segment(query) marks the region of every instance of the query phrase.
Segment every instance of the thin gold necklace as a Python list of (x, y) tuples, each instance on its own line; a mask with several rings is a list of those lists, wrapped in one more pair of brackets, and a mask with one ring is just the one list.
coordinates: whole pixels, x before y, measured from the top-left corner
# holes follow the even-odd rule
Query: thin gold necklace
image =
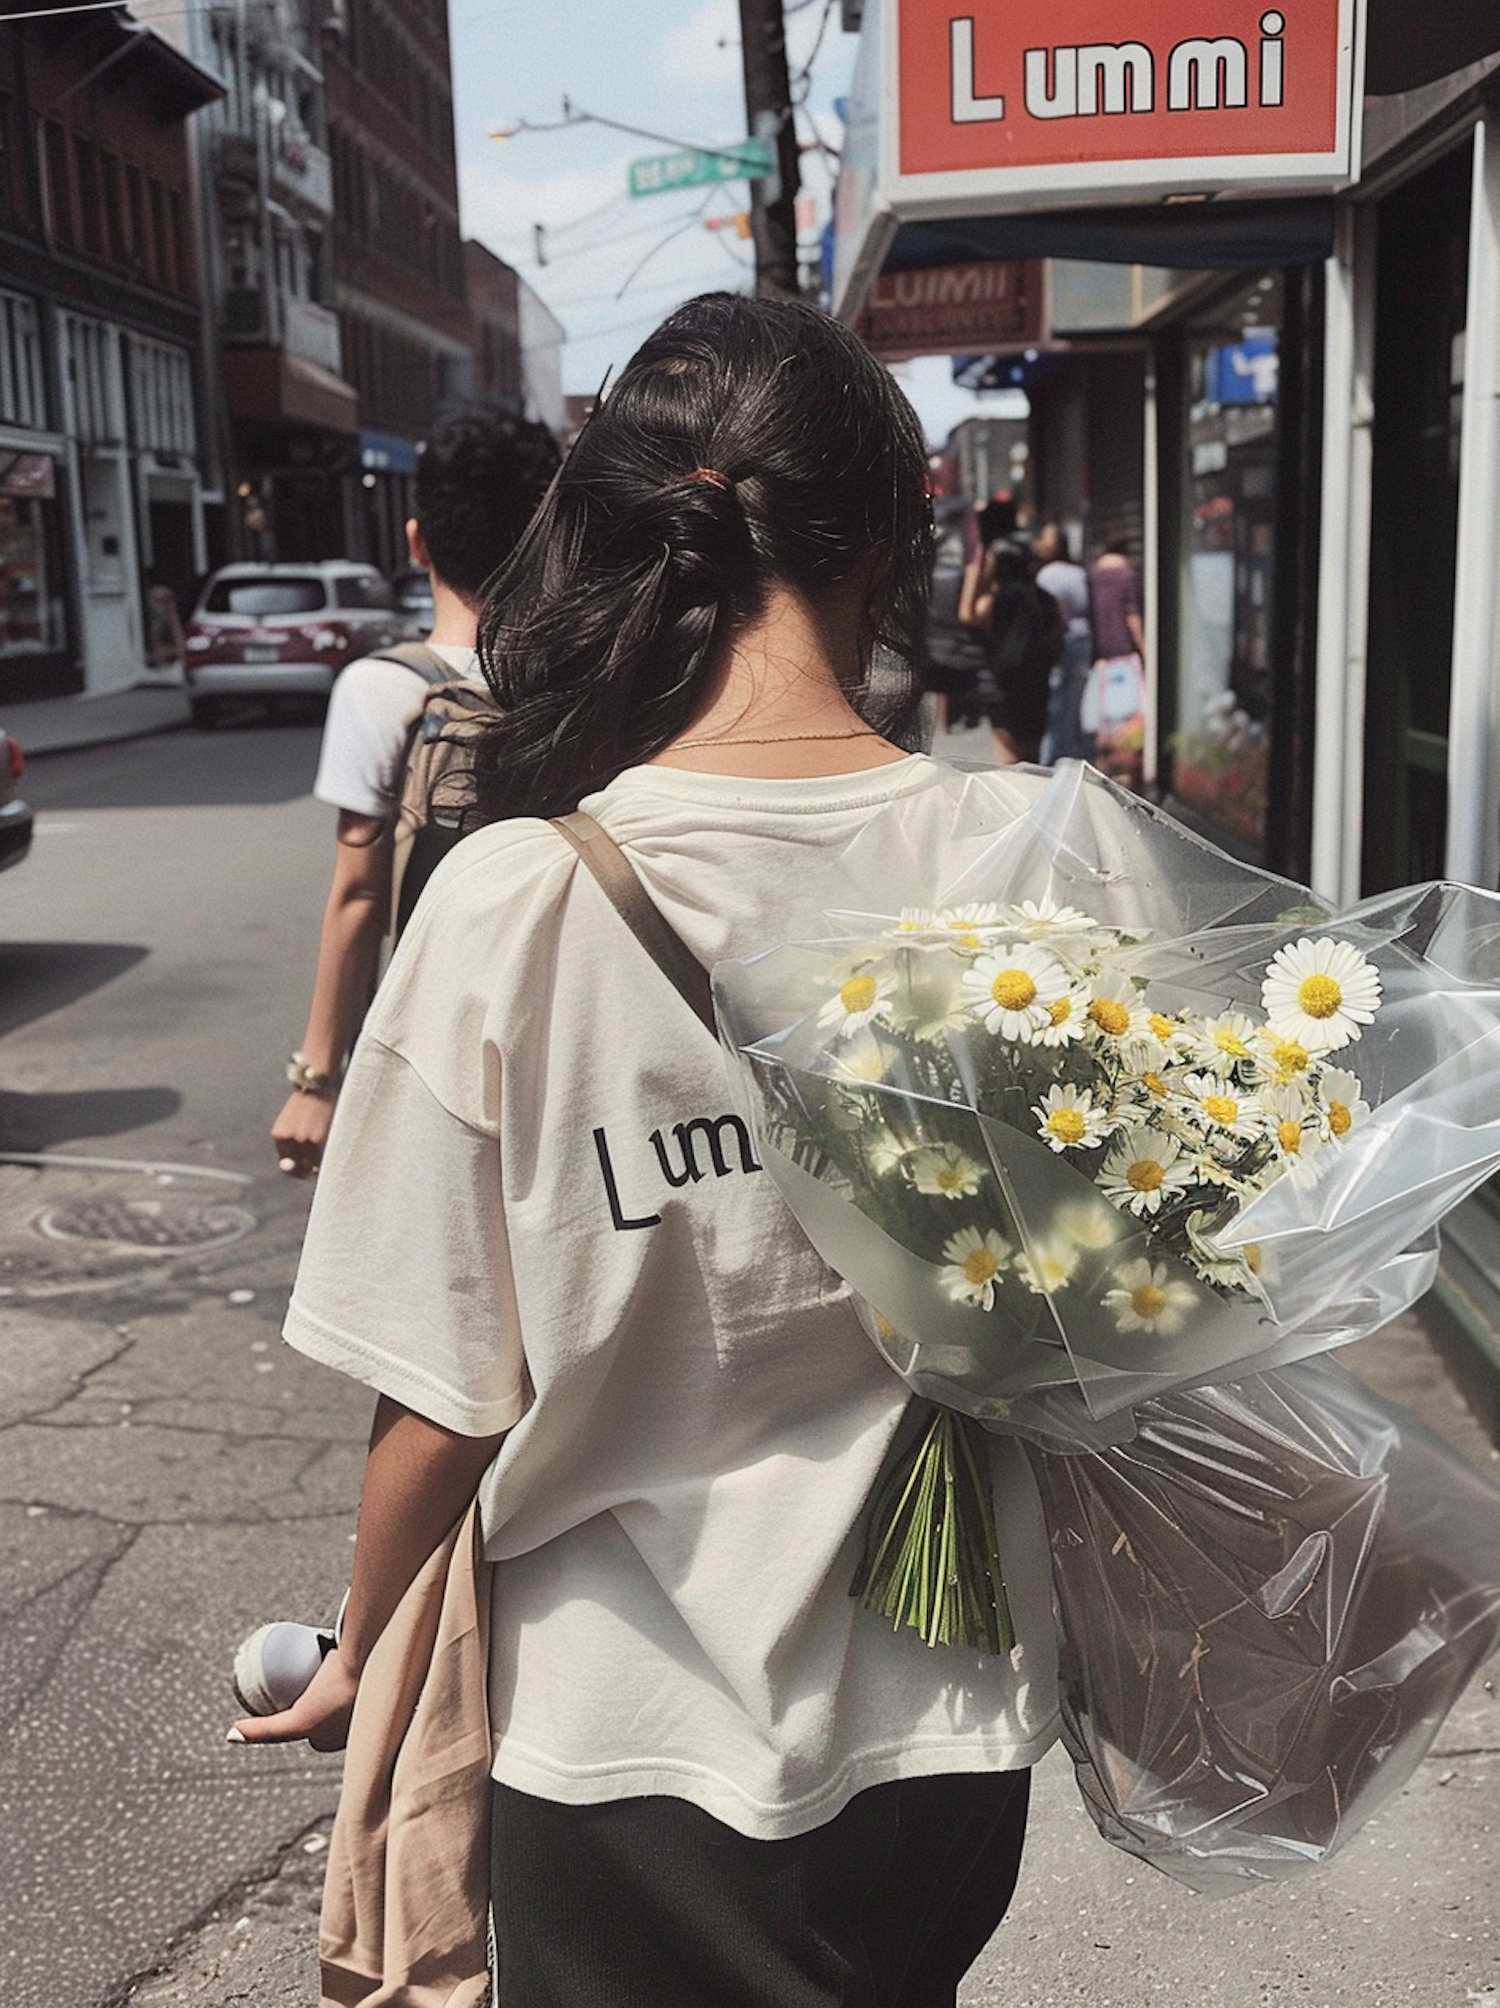
[(857, 730), (828, 734), (782, 734), (760, 737), (714, 738), (672, 742), (662, 750), (668, 752), (749, 745), (762, 745), (850, 740), (859, 737), (884, 737), (873, 728), (861, 728)]

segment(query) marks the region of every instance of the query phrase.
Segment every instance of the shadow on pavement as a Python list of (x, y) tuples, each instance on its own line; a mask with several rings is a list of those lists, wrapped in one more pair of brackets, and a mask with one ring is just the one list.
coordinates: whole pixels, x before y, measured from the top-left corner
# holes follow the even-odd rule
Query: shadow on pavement
[(0, 941), (0, 1037), (104, 987), (147, 957), (149, 948), (130, 944)]
[(121, 1135), (175, 1115), (182, 1105), (182, 1095), (166, 1086), (31, 1093), (0, 1091), (0, 1150), (36, 1152), (81, 1138), (101, 1138)]
[(322, 730), (311, 717), (294, 724), (247, 707), (210, 732), (181, 730), (126, 742), (52, 753), (27, 765), (21, 790), (34, 808), (45, 811), (115, 808), (270, 805), (296, 800), (311, 793)]

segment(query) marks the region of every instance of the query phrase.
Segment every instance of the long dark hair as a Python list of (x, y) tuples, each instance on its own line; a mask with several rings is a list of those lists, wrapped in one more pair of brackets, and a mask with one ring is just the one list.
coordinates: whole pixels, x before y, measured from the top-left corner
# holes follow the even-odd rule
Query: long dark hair
[(847, 695), (868, 724), (908, 742), (931, 567), (931, 520), (922, 429), (899, 389), (856, 337), (820, 311), (800, 303), (712, 293), (678, 308), (640, 348), (587, 424), (515, 554), (488, 590), (480, 621), (480, 661), (502, 714), (477, 746), (473, 782), (478, 820), (559, 813), (678, 737), (702, 709), (735, 634), (760, 611), (772, 581), (794, 589), (814, 607), (864, 578), (859, 683)]

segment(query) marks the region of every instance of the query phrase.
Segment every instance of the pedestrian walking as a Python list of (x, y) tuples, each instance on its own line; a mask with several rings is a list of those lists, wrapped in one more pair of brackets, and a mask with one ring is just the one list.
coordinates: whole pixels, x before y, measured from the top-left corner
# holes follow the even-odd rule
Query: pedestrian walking
[(970, 709), (989, 718), (1000, 763), (1037, 761), (1048, 715), (1049, 678), (1064, 645), (1064, 624), (1057, 601), (1034, 581), (1030, 549), (1008, 532), (992, 539), (967, 580), (959, 618), (985, 637), (986, 667)]
[[(310, 1014), (300, 1046), (287, 1064), (292, 1089), (271, 1130), (281, 1170), (305, 1178), (317, 1169), (329, 1133), (340, 1076), (374, 985), (389, 919), (394, 823), (410, 721), (432, 685), (421, 669), (386, 655), (356, 659), (337, 678), (330, 700), (313, 794), (338, 809), (334, 872), (322, 924)], [(482, 589), (513, 549), (557, 468), (558, 446), (544, 425), (478, 407), (453, 414), (440, 424), (418, 458), (414, 517), (405, 525), (411, 563), (429, 573), (435, 620), (425, 646), (435, 671), (466, 679), (477, 674), (476, 627)]]
[[(839, 860), (879, 806), (901, 800), (936, 833), (952, 818), (943, 767), (905, 749), (919, 691), (887, 665), (918, 662), (932, 548), (922, 430), (892, 381), (848, 330), (800, 302), (716, 294), (678, 309), (639, 351), (590, 421), (481, 619), (481, 649), (502, 706), (476, 760), (483, 827), (441, 864), (380, 988), (344, 1084), (285, 1331), (293, 1345), (369, 1383), (379, 1396), (340, 1642), (290, 1710), (235, 1725), (245, 1741), (343, 1742), (371, 1649), (401, 1597), (477, 1494), (488, 1578), (494, 1916), (504, 2008), (751, 2008), (952, 2008), (961, 1978), (1005, 1912), (1020, 1860), (1030, 1767), (1055, 1737), (1055, 1662), (1045, 1537), (1023, 1456), (995, 1440), (995, 1500), (1018, 1646), (1008, 1655), (930, 1649), (850, 1599), (866, 1502), (901, 1433), (908, 1397), (760, 1170), (707, 1023), (702, 966), (818, 929)], [(600, 883), (614, 870), (635, 938)]]
[(1093, 657), (1088, 575), (1084, 567), (1073, 560), (1068, 532), (1056, 523), (1046, 523), (1039, 529), (1031, 547), (1037, 566), (1035, 583), (1057, 602), (1064, 625), (1063, 648), (1050, 673), (1047, 725), (1040, 754), (1045, 765), (1064, 758), (1093, 758), (1093, 737), (1083, 732), (1079, 717), (1084, 688)]
[(1111, 537), (1088, 572), (1095, 657), (1079, 712), (1082, 730), (1093, 737), (1097, 764), (1110, 776), (1134, 787), (1142, 777), (1145, 723), (1144, 637), (1139, 580), (1126, 536)]

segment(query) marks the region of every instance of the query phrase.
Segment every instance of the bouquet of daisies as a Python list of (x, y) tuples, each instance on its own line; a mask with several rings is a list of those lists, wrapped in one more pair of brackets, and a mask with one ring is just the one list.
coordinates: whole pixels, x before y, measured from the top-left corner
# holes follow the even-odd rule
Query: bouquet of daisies
[(982, 775), (961, 784), (943, 832), (915, 831), (900, 801), (872, 820), (846, 861), (851, 882), (929, 895), (886, 914), (844, 911), (838, 940), (789, 944), (715, 972), (715, 989), (765, 1166), (824, 1258), (853, 1285), (875, 1345), (932, 1409), (919, 1441), (873, 1503), (859, 1588), (869, 1603), (928, 1638), (1005, 1648), (1011, 1635), (983, 1480), (983, 1426), (1006, 1428), (1053, 1448), (1092, 1449), (1129, 1437), (1137, 1405), (1184, 1386), (1223, 1383), (1342, 1344), (1384, 1323), (1431, 1283), (1437, 1218), (1500, 1163), (1500, 901), (1456, 887), (1419, 888), (1336, 918), (1304, 889), (1233, 861), (1088, 769), (1068, 762), (1017, 817)]

